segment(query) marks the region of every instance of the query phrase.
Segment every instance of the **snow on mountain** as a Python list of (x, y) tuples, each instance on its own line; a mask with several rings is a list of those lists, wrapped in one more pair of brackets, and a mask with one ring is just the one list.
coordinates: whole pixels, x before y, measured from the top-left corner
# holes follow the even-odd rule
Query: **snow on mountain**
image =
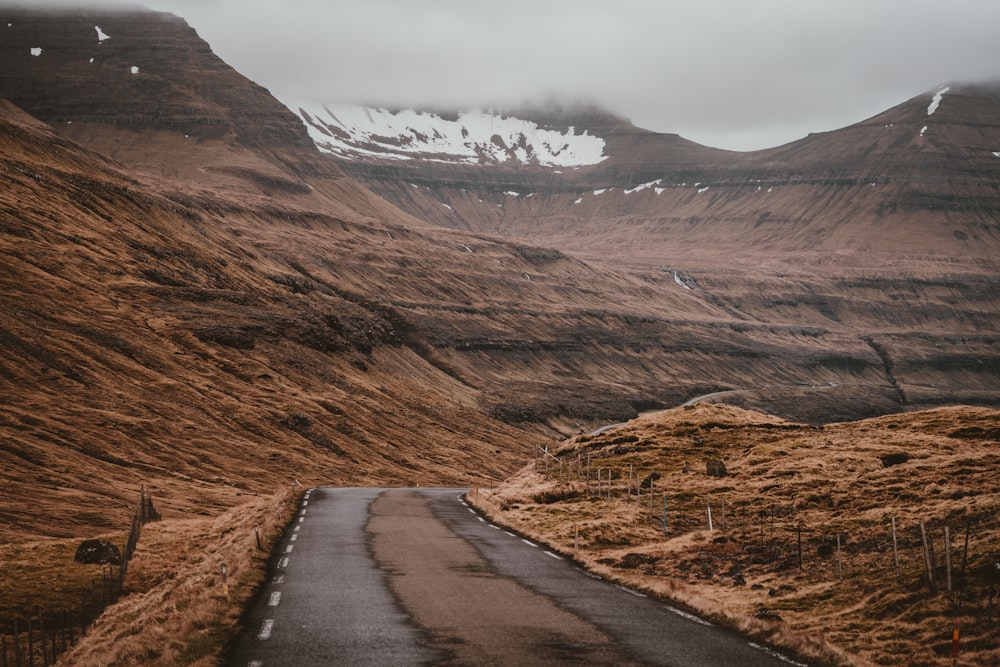
[(596, 164), (606, 159), (604, 140), (587, 132), (577, 133), (574, 126), (562, 131), (540, 127), (534, 122), (496, 113), (476, 110), (457, 113), (453, 120), (434, 113), (409, 110), (395, 111), (350, 105), (290, 105), (302, 117), (312, 138), (320, 150), (348, 159), (369, 158), (404, 160), (416, 159), (474, 164), (522, 163), (550, 167), (576, 167)]

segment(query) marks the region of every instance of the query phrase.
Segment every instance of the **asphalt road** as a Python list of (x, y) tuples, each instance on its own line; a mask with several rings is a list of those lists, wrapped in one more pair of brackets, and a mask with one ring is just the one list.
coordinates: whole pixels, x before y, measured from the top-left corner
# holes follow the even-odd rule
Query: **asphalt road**
[(306, 494), (298, 515), (282, 541), (270, 581), (247, 615), (247, 628), (229, 654), (226, 665), (245, 667), (360, 665), (571, 665), (784, 666), (796, 663), (661, 602), (595, 578), (567, 560), (537, 544), (487, 522), (461, 500), (462, 490), (317, 488)]

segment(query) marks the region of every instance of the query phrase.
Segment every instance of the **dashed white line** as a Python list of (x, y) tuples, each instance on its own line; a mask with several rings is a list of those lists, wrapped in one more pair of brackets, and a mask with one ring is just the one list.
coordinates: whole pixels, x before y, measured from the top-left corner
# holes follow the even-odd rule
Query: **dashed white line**
[(286, 553), (290, 553), (293, 551), (294, 545), (289, 544), (288, 546), (287, 544), (285, 551)]
[(257, 639), (260, 640), (266, 640), (270, 638), (273, 630), (274, 623), (274, 619), (267, 619), (263, 621), (260, 631), (258, 632)]
[(275, 607), (279, 605), (281, 600), (282, 595), (281, 592), (272, 592), (269, 597), (267, 604), (267, 606), (271, 607)]
[(248, 662), (247, 667), (263, 667), (263, 665), (262, 661), (256, 660), (250, 660), (252, 661)]
[(470, 513), (474, 514), (476, 513), (475, 510), (471, 509), (472, 508), (467, 508), (467, 509)]
[(478, 516), (475, 518), (481, 522), (485, 523), (485, 521), (482, 517)]
[[(615, 587), (621, 590), (634, 596), (644, 598), (648, 596), (639, 592), (620, 585), (615, 584)], [(673, 611), (678, 612), (679, 610), (674, 609)]]
[(280, 559), (278, 563), (278, 567), (282, 569), (287, 568), (289, 562), (289, 558), (285, 556), (285, 558)]
[(712, 627), (712, 623), (709, 622), (694, 615), (671, 606), (667, 605), (666, 608), (670, 611), (682, 617), (707, 627)]
[(771, 649), (755, 643), (753, 642), (748, 642), (748, 645), (752, 647), (768, 654), (782, 661), (797, 667), (809, 667), (805, 663), (797, 662)]
[(536, 548), (538, 548), (538, 545), (526, 539), (521, 538), (521, 541), (529, 546)]
[(309, 503), (308, 500), (303, 500), (302, 505), (304, 507), (308, 506)]
[(497, 530), (500, 530), (500, 527), (496, 525), (492, 524), (489, 524), (490, 527)]
[(296, 525), (293, 529), (293, 532), (297, 532), (296, 533), (300, 531), (301, 527), (300, 525)]
[(304, 517), (299, 517), (298, 522), (300, 523), (304, 522)]
[(293, 534), (290, 539), (291, 542), (295, 542), (297, 540), (298, 536), (297, 534)]
[(516, 537), (518, 536), (513, 533), (508, 531), (503, 531), (504, 533), (505, 534), (512, 537)]
[(549, 556), (555, 559), (559, 560), (563, 560), (563, 558), (557, 554), (547, 550), (543, 552)]
[(284, 583), (285, 577), (283, 574), (278, 574), (280, 575), (276, 575), (272, 580), (272, 583), (276, 585), (280, 585), (280, 584)]

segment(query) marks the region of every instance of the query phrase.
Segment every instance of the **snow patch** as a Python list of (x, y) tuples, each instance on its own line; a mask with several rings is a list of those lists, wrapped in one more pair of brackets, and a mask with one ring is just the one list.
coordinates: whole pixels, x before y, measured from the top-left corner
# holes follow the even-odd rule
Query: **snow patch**
[(656, 186), (661, 183), (662, 179), (658, 179), (653, 181), (646, 183), (641, 184), (631, 189), (623, 190), (624, 194), (628, 195), (636, 192)]
[(99, 26), (95, 26), (95, 30), (96, 30), (99, 42), (102, 42), (108, 39), (111, 39), (109, 35), (105, 34)]
[(139, 73), (139, 67), (134, 65), (130, 67), (130, 70), (131, 74), (136, 75)]
[(521, 196), (519, 195), (521, 194), (515, 191), (505, 191), (504, 194), (510, 196), (517, 197)]
[(92, 56), (89, 60), (89, 63), (93, 63), (94, 62), (94, 58)]
[(596, 197), (596, 195), (600, 195), (607, 191), (605, 190), (607, 189), (598, 189), (593, 191), (593, 193)]
[(991, 154), (993, 154), (993, 156), (1000, 158), (1000, 151), (995, 151)]
[(926, 126), (923, 126), (919, 133), (922, 138), (928, 130), (928, 126), (924, 125)]
[(937, 92), (932, 98), (932, 100), (927, 109), (927, 115), (930, 116), (934, 114), (938, 109), (944, 95), (950, 91), (950, 86), (946, 86)]
[(573, 203), (577, 205), (582, 203), (583, 199), (582, 196), (574, 201), (575, 202)]
[(453, 208), (449, 205), (445, 203), (442, 203), (442, 207), (443, 206), (449, 210), (453, 210)]
[(657, 196), (661, 195), (666, 189), (667, 188), (659, 187), (655, 187), (654, 190)]
[(710, 186), (705, 186), (705, 187), (697, 189), (697, 193), (700, 194), (705, 192), (709, 190)]
[(40, 56), (42, 52), (42, 48), (38, 47), (32, 47), (30, 50), (31, 55), (36, 57)]
[(675, 270), (671, 273), (673, 273), (673, 278), (676, 283), (685, 289), (691, 290), (691, 287), (684, 282), (680, 277), (677, 271)]
[(394, 111), (350, 105), (289, 104), (304, 120), (311, 137), (320, 150), (346, 158), (376, 158), (398, 160), (422, 159), (441, 162), (462, 162), (470, 164), (496, 164), (512, 161), (549, 167), (593, 165), (607, 159), (604, 140), (585, 131), (578, 133), (574, 127), (561, 131), (542, 128), (533, 122), (495, 113), (476, 110), (458, 113), (453, 120), (433, 113), (410, 110)]

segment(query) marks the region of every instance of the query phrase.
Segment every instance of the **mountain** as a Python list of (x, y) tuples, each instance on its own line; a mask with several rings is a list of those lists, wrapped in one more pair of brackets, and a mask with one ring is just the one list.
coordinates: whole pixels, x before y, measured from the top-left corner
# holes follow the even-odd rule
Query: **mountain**
[[(320, 148), (338, 156), (344, 170), (412, 214), (441, 220), (450, 226), (510, 236), (577, 252), (591, 259), (610, 256), (654, 265), (684, 256), (687, 267), (745, 257), (744, 265), (757, 265), (761, 255), (806, 264), (819, 261), (875, 266), (917, 258), (946, 265), (969, 262), (995, 271), (1000, 244), (997, 216), (1000, 206), (994, 175), (1000, 165), (1000, 86), (955, 86), (939, 88), (858, 124), (761, 152), (735, 153), (705, 148), (676, 136), (645, 131), (593, 109), (528, 110), (516, 117), (500, 113), (458, 114), (457, 120), (438, 114), (339, 107), (316, 110), (295, 104)], [(465, 137), (464, 154), (435, 154), (434, 141), (450, 136)], [(542, 158), (553, 146), (587, 158), (556, 163)], [(475, 151), (473, 144), (494, 146), (505, 159), (468, 159)], [(586, 142), (591, 154), (569, 146)]]
[(736, 154), (643, 130), (596, 108), (544, 107), (517, 114), (382, 112), (310, 107), (301, 117), (221, 61), (183, 20), (160, 12), (0, 10), (0, 142), (0, 278), (0, 454), (3, 458), (0, 530), (5, 535), (92, 533), (127, 520), (128, 500), (144, 481), (170, 516), (209, 512), (285, 483), (466, 484), (503, 477), (555, 438), (722, 390), (728, 401), (816, 424), (948, 403), (999, 404), (996, 254), (989, 165), (991, 88), (951, 88), (928, 117), (929, 100), (914, 100), (873, 121), (762, 153)]

